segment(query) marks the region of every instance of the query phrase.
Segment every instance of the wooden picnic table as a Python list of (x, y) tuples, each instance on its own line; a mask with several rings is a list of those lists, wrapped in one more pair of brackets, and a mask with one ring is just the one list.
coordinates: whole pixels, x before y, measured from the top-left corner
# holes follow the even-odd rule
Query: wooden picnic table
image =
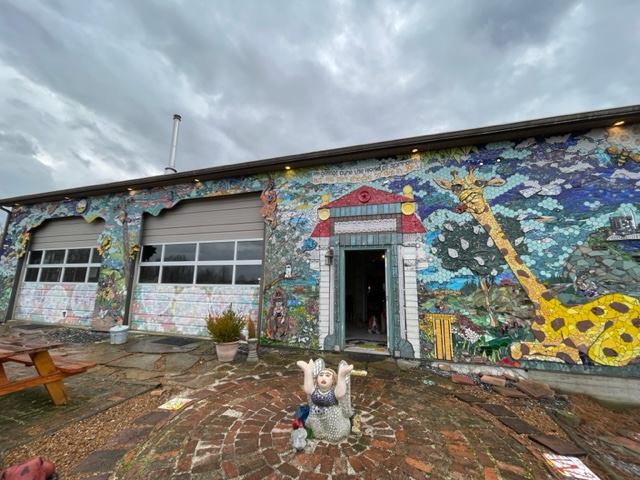
[[(2, 336), (0, 340), (0, 395), (6, 394), (39, 385), (44, 385), (54, 405), (62, 405), (69, 401), (70, 397), (63, 382), (63, 378), (84, 372), (88, 369), (94, 367), (95, 363), (76, 360), (70, 360), (60, 356), (52, 356), (49, 351), (65, 346), (61, 343), (26, 339), (19, 337)], [(35, 367), (36, 374), (30, 377), (13, 380), (9, 379), (4, 368), (4, 363), (15, 362), (31, 367)]]

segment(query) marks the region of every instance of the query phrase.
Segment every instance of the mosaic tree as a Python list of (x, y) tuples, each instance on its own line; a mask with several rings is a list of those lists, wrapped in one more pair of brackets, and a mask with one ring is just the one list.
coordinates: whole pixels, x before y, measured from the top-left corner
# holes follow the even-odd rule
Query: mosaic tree
[[(480, 225), (473, 221), (456, 223), (450, 222), (445, 222), (442, 230), (432, 244), (432, 253), (441, 259), (443, 268), (453, 271), (458, 271), (464, 268), (469, 269), (476, 277), (484, 296), (485, 306), (489, 319), (490, 326), (497, 327), (499, 323), (491, 306), (489, 296), (489, 288), (493, 285), (496, 276), (506, 270), (507, 266), (502, 255), (496, 246), (493, 240)], [(520, 223), (515, 219), (497, 215), (500, 223), (508, 236), (515, 239), (512, 243), (520, 255), (528, 253)]]

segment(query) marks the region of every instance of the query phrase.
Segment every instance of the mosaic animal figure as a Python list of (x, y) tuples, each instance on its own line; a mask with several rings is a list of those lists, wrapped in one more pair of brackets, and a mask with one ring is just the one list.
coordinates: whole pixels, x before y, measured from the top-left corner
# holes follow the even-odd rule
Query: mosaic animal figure
[(260, 212), (265, 223), (273, 229), (275, 229), (277, 224), (277, 220), (275, 215), (275, 211), (277, 206), (277, 194), (274, 188), (274, 180), (270, 178), (261, 194), (261, 199), (263, 203)]
[(483, 194), (484, 187), (501, 187), (506, 181), (497, 177), (487, 180), (475, 176), (472, 167), (465, 177), (459, 177), (456, 171), (452, 172), (453, 180), (434, 179), (438, 186), (455, 194), (462, 203), (454, 211), (470, 213), (489, 235), (535, 307), (535, 318), (531, 326), (533, 334), (537, 341), (511, 344), (511, 354), (514, 359), (540, 359), (566, 362), (574, 364), (581, 363), (585, 356), (596, 364), (612, 366), (623, 366), (640, 361), (640, 300), (620, 293), (607, 294), (586, 304), (568, 307), (561, 304), (535, 276), (519, 256), (502, 230)]

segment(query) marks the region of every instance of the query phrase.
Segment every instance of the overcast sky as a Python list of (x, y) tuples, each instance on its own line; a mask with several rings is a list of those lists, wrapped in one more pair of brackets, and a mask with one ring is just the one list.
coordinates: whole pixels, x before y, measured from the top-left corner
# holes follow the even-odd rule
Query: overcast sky
[(313, 151), (578, 112), (640, 104), (640, 2), (636, 0), (510, 0), (385, 1), (316, 0), (0, 0), (0, 198), (160, 174), (168, 163), (174, 112), (182, 115), (176, 166), (181, 171)]

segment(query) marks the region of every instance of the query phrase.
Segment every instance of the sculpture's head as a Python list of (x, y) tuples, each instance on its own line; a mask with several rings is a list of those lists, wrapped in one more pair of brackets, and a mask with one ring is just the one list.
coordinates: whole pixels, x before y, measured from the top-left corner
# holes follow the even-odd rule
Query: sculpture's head
[(473, 214), (483, 214), (488, 208), (488, 204), (483, 194), (484, 187), (495, 187), (505, 185), (505, 180), (498, 178), (494, 178), (487, 180), (475, 177), (473, 167), (469, 167), (467, 175), (463, 177), (459, 177), (456, 171), (452, 171), (453, 180), (451, 181), (434, 177), (434, 181), (443, 189), (452, 191), (457, 196), (461, 202), (455, 211), (468, 211)]
[(324, 393), (331, 389), (335, 383), (337, 378), (337, 375), (335, 371), (329, 368), (321, 369), (316, 378), (316, 384), (319, 390)]

